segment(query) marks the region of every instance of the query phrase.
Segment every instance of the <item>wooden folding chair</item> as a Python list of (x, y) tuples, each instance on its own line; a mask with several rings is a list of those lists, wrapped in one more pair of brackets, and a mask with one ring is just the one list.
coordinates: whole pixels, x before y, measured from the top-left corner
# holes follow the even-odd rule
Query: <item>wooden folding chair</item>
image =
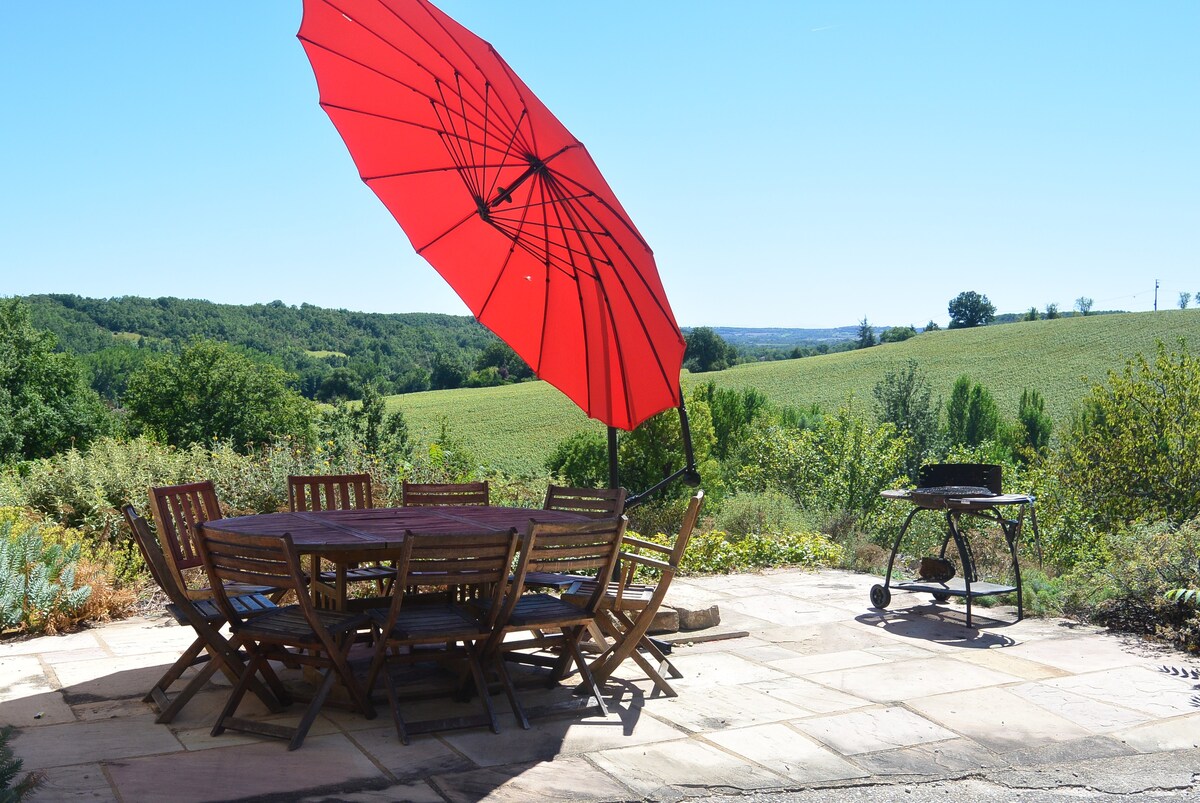
[[(237, 647), (223, 636), (219, 630), (227, 621), (212, 599), (190, 600), (175, 581), (159, 543), (146, 522), (129, 504), (122, 511), (132, 531), (134, 539), (153, 578), (169, 599), (167, 610), (179, 624), (191, 626), (196, 634), (196, 639), (158, 680), (142, 700), (157, 706), (159, 713), (155, 721), (162, 724), (171, 722), (178, 713), (219, 669), (233, 683), (237, 683), (245, 671), (245, 662)], [(250, 688), (273, 713), (281, 709), (280, 698), (286, 698), (286, 693), (269, 666), (263, 676), (276, 689), (274, 694), (255, 679), (250, 684)], [(231, 604), (249, 616), (274, 609), (275, 604), (259, 593), (230, 597)], [(202, 668), (172, 700), (169, 694), (169, 687), (180, 679), (188, 667), (204, 663)]]
[[(690, 500), (679, 532), (672, 546), (664, 546), (627, 535), (623, 539), (620, 557), (622, 572), (621, 581), (607, 583), (600, 607), (607, 616), (598, 616), (597, 621), (603, 634), (611, 639), (611, 643), (592, 662), (590, 668), (597, 682), (603, 684), (626, 659), (632, 658), (653, 682), (657, 690), (669, 697), (678, 696), (661, 673), (677, 678), (683, 676), (653, 641), (646, 636), (681, 562), (703, 504), (704, 492), (699, 490)], [(591, 599), (599, 585), (594, 578), (573, 584), (563, 595), (565, 600), (581, 603)], [(657, 583), (651, 584), (634, 582), (638, 568), (658, 572)], [(657, 663), (652, 663), (641, 652), (648, 653)]]
[[(609, 518), (623, 515), (627, 491), (623, 488), (589, 488), (558, 486), (552, 484), (548, 487), (543, 509), (576, 513), (593, 518)], [(525, 578), (526, 588), (548, 588), (563, 592), (574, 583), (588, 578), (582, 576), (563, 573), (533, 571)]]
[[(338, 475), (292, 475), (287, 478), (289, 505), (292, 511), (314, 511), (368, 509), (373, 507), (371, 480), (369, 473)], [(312, 571), (322, 583), (315, 587), (319, 590), (333, 588), (332, 595), (322, 596), (325, 606), (339, 608), (346, 602), (349, 583), (374, 582), (376, 593), (381, 597), (389, 594), (395, 577), (395, 568), (378, 564), (368, 565), (337, 563), (334, 569), (320, 570), (319, 561), (314, 555)]]
[[(408, 579), (419, 573), (422, 585), (453, 588), (469, 585), (478, 586), (488, 603), (472, 606), (456, 601), (456, 594), (420, 595), (396, 591), (389, 608), (369, 610), (375, 636), (375, 652), (366, 687), (371, 690), (379, 673), (383, 672), (398, 738), (407, 745), (410, 733), (485, 725), (499, 733), (499, 728), (480, 660), (483, 645), (514, 604), (510, 593), (506, 602), (509, 571), (521, 538), (515, 530), (490, 534), (422, 535), (406, 533), (403, 552), (397, 562), (398, 589), (406, 587)], [(406, 723), (401, 714), (394, 667), (432, 661), (442, 664), (456, 664), (465, 670), (453, 676), (447, 690), (461, 691), (465, 677), (470, 677), (482, 701), (483, 716), (446, 718)], [(528, 728), (503, 662), (493, 661), (515, 715)]]
[(544, 504), (544, 509), (579, 513), (594, 518), (610, 518), (623, 515), (627, 491), (623, 488), (589, 488), (558, 486), (551, 484), (548, 488)]
[(405, 480), (402, 485), (402, 504), (407, 507), (414, 506), (485, 506), (489, 505), (489, 487), (487, 481), (464, 483), (411, 483)]
[[(354, 676), (347, 659), (358, 630), (368, 623), (366, 615), (316, 609), (305, 589), (306, 583), (291, 536), (237, 535), (203, 530), (197, 544), (215, 594), (217, 605), (228, 620), (233, 633), (251, 657), (247, 669), (233, 689), (211, 732), (215, 736), (230, 729), (289, 739), (289, 750), (298, 749), (337, 679), (347, 691), (351, 707), (364, 713), (369, 720), (375, 716), (374, 708)], [(295, 728), (235, 716), (236, 710), (255, 673), (269, 666), (270, 659), (313, 667), (323, 672), (321, 683)], [(296, 594), (297, 604), (281, 607), (254, 617), (246, 617), (232, 603), (227, 584), (236, 582), (274, 586)]]
[[(607, 708), (579, 645), (583, 635), (596, 620), (604, 592), (604, 586), (597, 586), (595, 594), (576, 605), (552, 594), (534, 593), (517, 595), (507, 621), (495, 629), (486, 647), (489, 656), (497, 653), (505, 659), (550, 668), (550, 686), (561, 680), (573, 662), (582, 678), (581, 688), (588, 691), (603, 714), (607, 716)], [(523, 591), (527, 575), (532, 572), (570, 573), (591, 570), (601, 577), (611, 576), (628, 519), (622, 516), (574, 523), (531, 523), (512, 581), (514, 593)], [(517, 639), (505, 639), (507, 635), (528, 630), (530, 635)], [(558, 655), (546, 655), (547, 650)]]
[[(195, 483), (150, 488), (151, 511), (170, 573), (181, 590), (192, 600), (210, 599), (213, 595), (212, 588), (198, 583), (205, 575), (200, 569), (202, 563), (197, 546), (198, 531), (204, 522), (224, 518), (213, 485), (209, 480)], [(229, 590), (232, 595), (263, 593), (277, 603), (281, 597), (280, 589), (236, 583)]]

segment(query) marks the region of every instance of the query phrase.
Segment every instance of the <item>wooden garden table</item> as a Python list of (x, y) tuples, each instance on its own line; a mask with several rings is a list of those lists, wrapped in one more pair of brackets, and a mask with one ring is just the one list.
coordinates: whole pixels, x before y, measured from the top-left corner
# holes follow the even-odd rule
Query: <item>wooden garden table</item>
[[(411, 507), (301, 512), (282, 512), (216, 519), (203, 524), (204, 529), (227, 534), (281, 535), (290, 534), (298, 552), (310, 556), (311, 587), (316, 601), (320, 597), (333, 600), (337, 609), (346, 608), (345, 568), (356, 563), (383, 560), (398, 549), (409, 530), (415, 534), (479, 534), (527, 528), (531, 521), (554, 523), (586, 521), (587, 517), (577, 513), (529, 508), (490, 506), (448, 506), (444, 507)], [(319, 580), (321, 560), (329, 561), (338, 571), (334, 587)]]

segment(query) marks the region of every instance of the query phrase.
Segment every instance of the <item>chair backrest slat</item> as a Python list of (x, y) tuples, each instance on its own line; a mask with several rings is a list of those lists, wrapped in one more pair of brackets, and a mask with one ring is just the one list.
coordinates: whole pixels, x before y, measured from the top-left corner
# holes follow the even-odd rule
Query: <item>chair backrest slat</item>
[(134, 540), (154, 580), (166, 594), (171, 603), (180, 606), (189, 606), (191, 602), (175, 580), (159, 542), (144, 519), (137, 513), (131, 505), (125, 505), (122, 509), (123, 514), (132, 531)]
[(203, 529), (198, 544), (204, 564), (215, 592), (214, 597), (222, 613), (235, 629), (248, 618), (246, 611), (239, 610), (232, 605), (225, 587), (225, 583), (242, 583), (272, 587), (284, 591), (295, 591), (296, 603), (309, 621), (316, 621), (314, 609), (290, 534), (280, 536), (222, 533)]
[(152, 514), (169, 568), (181, 589), (187, 590), (188, 586), (183, 572), (202, 565), (197, 545), (198, 529), (203, 523), (223, 517), (213, 485), (209, 480), (195, 483), (151, 488), (149, 492)]
[[(418, 582), (420, 586), (451, 588), (470, 586), (482, 588), (491, 601), (482, 608), (485, 627), (492, 628), (505, 607), (504, 599), (509, 590), (509, 577), (519, 545), (524, 538), (514, 529), (487, 534), (423, 534), (406, 533), (403, 552), (396, 558), (397, 590)], [(389, 633), (404, 602), (404, 594), (398, 590), (393, 597), (385, 632)]]
[(311, 511), (365, 509), (374, 507), (373, 503), (371, 478), (368, 473), (336, 475), (293, 475), (288, 477), (289, 506), (292, 511)]
[(543, 509), (580, 513), (595, 518), (610, 518), (623, 514), (627, 491), (623, 488), (580, 488), (549, 485)]
[(489, 502), (489, 486), (487, 481), (464, 483), (411, 483), (404, 481), (402, 487), (402, 505), (407, 506), (487, 506)]
[[(573, 573), (585, 570), (596, 570), (598, 578), (608, 579), (612, 573), (628, 521), (625, 515), (582, 522), (564, 523), (531, 523), (514, 578), (514, 588), (522, 588), (527, 573), (546, 571), (560, 573)], [(606, 581), (596, 583), (597, 589), (584, 608), (590, 612), (595, 612), (606, 588)]]

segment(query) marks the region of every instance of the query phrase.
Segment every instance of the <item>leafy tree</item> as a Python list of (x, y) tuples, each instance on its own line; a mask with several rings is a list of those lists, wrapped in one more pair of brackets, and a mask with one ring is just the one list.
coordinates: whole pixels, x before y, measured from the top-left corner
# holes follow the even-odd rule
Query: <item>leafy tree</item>
[(814, 429), (797, 430), (776, 426), (755, 428), (742, 447), (747, 460), (739, 473), (739, 489), (751, 491), (778, 490), (788, 495), (808, 511), (816, 513), (848, 513), (855, 517), (871, 514), (880, 507), (879, 491), (887, 487), (901, 473), (908, 444), (890, 423), (874, 424), (844, 405), (833, 415), (826, 415)]
[(938, 409), (932, 402), (931, 388), (925, 376), (920, 372), (916, 360), (909, 359), (903, 370), (890, 372), (873, 388), (877, 409), (877, 417), (880, 422), (893, 424), (897, 431), (908, 436), (911, 448), (905, 460), (905, 471), (914, 481), (920, 467), (933, 448), (937, 437), (938, 419)]
[(1058, 306), (1056, 303), (1048, 303), (1045, 308), (1045, 318), (1048, 320), (1056, 319), (1060, 317)]
[(432, 390), (451, 389), (461, 387), (467, 379), (467, 373), (463, 366), (454, 359), (438, 352), (434, 357), (430, 372), (430, 386)]
[(940, 326), (936, 322), (931, 319), (925, 326), (923, 331), (936, 331), (940, 330)]
[(489, 366), (479, 370), (471, 371), (463, 382), (463, 386), (470, 388), (493, 387), (500, 386), (506, 384), (505, 378), (501, 371), (501, 369), (495, 366)]
[(605, 487), (608, 482), (608, 450), (606, 436), (597, 429), (579, 430), (557, 445), (546, 461), (545, 466), (551, 474), (562, 479), (568, 485), (578, 487)]
[(876, 340), (873, 327), (868, 322), (865, 317), (860, 321), (856, 341), (856, 349), (868, 348), (876, 345)]
[(965, 291), (949, 302), (948, 309), (950, 320), (949, 328), (967, 328), (989, 324), (995, 319), (995, 307), (989, 301), (986, 295), (981, 295), (973, 291)]
[(973, 382), (965, 375), (955, 381), (947, 407), (946, 438), (951, 445), (978, 446), (989, 440), (996, 440), (1000, 433), (1001, 422), (997, 406), (989, 391), (982, 385)]
[(1035, 390), (1026, 388), (1022, 392), (1018, 408), (1018, 422), (1022, 425), (1024, 445), (1035, 453), (1044, 453), (1049, 445), (1053, 423), (1051, 419), (1045, 412), (1044, 398)]
[(169, 354), (146, 361), (130, 379), (124, 402), (134, 423), (169, 444), (180, 446), (217, 439), (228, 440), (238, 449), (246, 449), (289, 435), (308, 441), (313, 420), (312, 404), (287, 386), (288, 374), (276, 367), (262, 364), (220, 342), (198, 340), (186, 347), (178, 354)]
[[(677, 409), (669, 409), (647, 420), (632, 432), (621, 434), (618, 444), (618, 467), (621, 485), (636, 493), (643, 492), (685, 465), (685, 453)], [(572, 484), (606, 486), (609, 480), (607, 440), (602, 433), (589, 430), (576, 433), (558, 445), (546, 463), (547, 470)], [(718, 497), (721, 490), (719, 467), (712, 455), (715, 440), (712, 419), (705, 396), (707, 392), (702, 387), (692, 392), (687, 403), (689, 422), (697, 468), (703, 478), (706, 492)], [(682, 498), (691, 490), (680, 482), (661, 490), (660, 499)]]
[(684, 366), (693, 373), (723, 370), (735, 364), (737, 359), (737, 349), (729, 344), (710, 327), (695, 327), (687, 334)]
[(714, 436), (713, 453), (719, 460), (725, 460), (732, 452), (736, 444), (753, 425), (767, 414), (768, 404), (766, 396), (755, 388), (742, 389), (720, 388), (711, 381), (693, 391), (695, 397), (704, 399), (709, 408)]
[(1040, 318), (1040, 313), (1036, 307), (1031, 307), (1025, 314), (1023, 318), (1024, 321), (1038, 321)]
[(123, 394), (129, 377), (137, 367), (151, 355), (150, 350), (130, 345), (117, 345), (79, 356), (79, 363), (91, 374), (90, 385), (105, 400), (115, 406)]
[(475, 363), (475, 372), (482, 372), (489, 368), (494, 368), (502, 381), (518, 381), (533, 378), (533, 371), (515, 352), (507, 343), (497, 339), (486, 347), (480, 354)]
[(1180, 339), (1177, 351), (1169, 351), (1160, 340), (1152, 361), (1139, 354), (1128, 361), (1121, 373), (1110, 371), (1106, 383), (1094, 386), (1063, 447), (1064, 487), (1075, 489), (1087, 501), (1099, 527), (1112, 528), (1138, 520), (1164, 519), (1177, 524), (1200, 515), (1200, 361), (1188, 351), (1185, 340)]
[[(618, 446), (618, 459), (621, 484), (635, 493), (644, 491), (685, 465), (685, 452), (678, 410), (669, 409), (650, 418), (633, 431), (621, 434)], [(704, 480), (704, 489), (718, 499), (721, 491), (719, 484), (720, 472), (715, 460), (711, 456), (715, 438), (710, 410), (701, 393), (693, 391), (687, 401), (689, 424), (697, 468)], [(663, 489), (660, 499), (686, 497), (692, 490), (680, 482)]]
[(339, 399), (350, 400), (359, 398), (362, 394), (358, 374), (348, 368), (340, 367), (335, 369), (323, 378), (316, 393), (316, 400), (328, 403)]
[(915, 327), (910, 325), (906, 327), (890, 327), (880, 334), (879, 339), (879, 343), (901, 342), (917, 335)]
[(1178, 301), (1180, 309), (1186, 309), (1190, 302), (1192, 297), (1189, 292), (1180, 292)]
[(73, 356), (55, 351), (57, 338), (49, 332), (33, 328), (29, 307), (18, 299), (0, 300), (0, 461), (45, 457), (72, 446), (80, 446), (112, 430), (112, 417), (98, 395), (89, 387), (82, 369)]
[(1093, 306), (1093, 300), (1088, 297), (1079, 297), (1075, 302), (1075, 308), (1084, 316), (1088, 316)]

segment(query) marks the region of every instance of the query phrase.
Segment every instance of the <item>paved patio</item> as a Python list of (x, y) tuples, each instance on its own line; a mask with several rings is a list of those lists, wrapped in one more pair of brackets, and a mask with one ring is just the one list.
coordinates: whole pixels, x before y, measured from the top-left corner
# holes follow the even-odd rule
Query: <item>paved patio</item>
[(453, 801), (677, 799), (688, 795), (846, 787), (884, 781), (968, 778), (1009, 768), (1014, 774), (1075, 761), (1085, 766), (1177, 750), (1187, 796), (1200, 788), (1200, 660), (1064, 621), (1031, 619), (1011, 625), (1012, 610), (975, 608), (977, 629), (965, 628), (960, 607), (928, 605), (928, 597), (896, 593), (887, 613), (870, 610), (867, 590), (878, 579), (844, 572), (779, 571), (764, 574), (675, 580), (676, 600), (719, 604), (723, 622), (715, 629), (674, 636), (679, 698), (652, 697), (634, 668), (609, 683), (610, 718), (539, 720), (525, 733), (506, 715), (500, 735), (476, 729), (415, 737), (409, 747), (399, 744), (385, 710), (375, 721), (327, 707), (300, 750), (288, 753), (284, 742), (237, 734), (207, 735), (225, 691), (217, 686), (199, 694), (170, 726), (154, 724), (152, 708), (140, 701), (147, 688), (191, 639), (190, 631), (158, 618), (128, 620), (70, 635), (0, 643), (0, 721), (20, 729), (11, 746), (29, 770), (43, 770), (48, 778), (36, 800), (151, 801), (254, 800)]

